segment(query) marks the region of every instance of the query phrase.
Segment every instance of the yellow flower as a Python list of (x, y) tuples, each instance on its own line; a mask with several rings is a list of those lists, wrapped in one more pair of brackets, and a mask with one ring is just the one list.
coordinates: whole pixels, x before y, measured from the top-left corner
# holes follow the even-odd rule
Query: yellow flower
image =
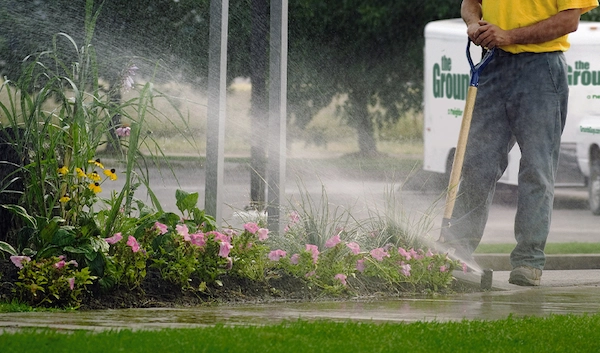
[(77, 167), (76, 170), (77, 176), (81, 178), (87, 177), (86, 176), (85, 172), (81, 169), (81, 168)]
[(90, 183), (88, 187), (88, 188), (96, 194), (97, 194), (103, 191), (99, 183), (97, 182), (93, 183)]
[(88, 176), (89, 179), (95, 182), (99, 182), (101, 179), (100, 175), (96, 172), (95, 171), (91, 173)]
[(104, 170), (104, 174), (110, 178), (112, 181), (117, 180), (118, 176), (114, 173), (117, 171), (113, 168), (114, 169), (106, 169)]
[(88, 163), (93, 164), (102, 169), (104, 169), (104, 167), (102, 163), (101, 164), (100, 159), (95, 159), (97, 160), (88, 160)]
[(58, 169), (58, 173), (64, 176), (64, 175), (68, 174), (69, 171), (67, 167), (66, 166), (62, 166)]
[(63, 203), (63, 204), (68, 202), (68, 200), (69, 202), (71, 198), (68, 196), (66, 195), (62, 197), (59, 200), (59, 202)]

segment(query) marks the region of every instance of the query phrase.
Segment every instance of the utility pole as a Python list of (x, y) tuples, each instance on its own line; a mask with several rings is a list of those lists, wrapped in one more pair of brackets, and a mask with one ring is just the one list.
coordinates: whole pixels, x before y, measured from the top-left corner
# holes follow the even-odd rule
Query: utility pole
[(222, 194), (224, 167), (224, 134), (226, 114), (226, 84), (227, 62), (228, 14), (228, 0), (211, 0), (210, 5), (209, 61), (208, 86), (207, 129), (207, 138), (205, 194), (205, 212), (214, 217), (218, 225), (222, 222), (221, 210), (222, 206)]
[(269, 87), (269, 141), (267, 174), (268, 190), (268, 205), (267, 209), (269, 230), (278, 234), (282, 232), (283, 227), (281, 205), (285, 198), (286, 144), (287, 90), (288, 16), (288, 0), (271, 0), (270, 15), (270, 64)]
[(259, 212), (265, 211), (266, 205), (266, 181), (267, 149), (263, 139), (268, 126), (268, 102), (267, 79), (269, 22), (268, 13), (268, 0), (251, 0), (251, 18), (252, 16), (250, 48), (251, 85), (252, 83), (250, 116), (251, 120), (251, 156), (250, 165), (251, 169), (250, 192), (250, 208)]

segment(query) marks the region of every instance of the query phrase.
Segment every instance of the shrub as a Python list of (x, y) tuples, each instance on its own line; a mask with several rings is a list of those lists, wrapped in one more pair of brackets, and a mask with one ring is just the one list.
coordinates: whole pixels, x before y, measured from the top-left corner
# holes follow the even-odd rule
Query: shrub
[(87, 286), (92, 284), (95, 277), (90, 274), (89, 268), (78, 269), (78, 263), (74, 260), (67, 261), (63, 256), (55, 256), (39, 260), (33, 260), (24, 256), (11, 256), (11, 259), (16, 266), (20, 267), (18, 274), (18, 280), (15, 284), (15, 291), (19, 299), (35, 306), (72, 307), (79, 307), (83, 298), (83, 294), (88, 291)]

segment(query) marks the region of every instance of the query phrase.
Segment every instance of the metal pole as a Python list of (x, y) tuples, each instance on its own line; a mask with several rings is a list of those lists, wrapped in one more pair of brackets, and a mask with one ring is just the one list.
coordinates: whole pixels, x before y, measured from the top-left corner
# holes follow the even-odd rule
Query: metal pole
[(283, 224), (282, 219), (281, 204), (285, 197), (286, 141), (287, 91), (287, 67), (288, 27), (288, 0), (271, 0), (270, 29), (270, 63), (269, 96), (269, 141), (267, 174), (268, 190), (268, 227), (271, 232), (281, 233)]
[(251, 121), (251, 157), (250, 164), (251, 168), (250, 195), (250, 208), (263, 213), (266, 207), (267, 153), (267, 147), (264, 142), (263, 137), (268, 128), (268, 95), (267, 84), (269, 21), (269, 0), (251, 0), (251, 10), (252, 20), (250, 45), (251, 49), (250, 60), (252, 89), (251, 94), (251, 107), (250, 111)]
[(207, 214), (213, 216), (219, 225), (221, 221), (222, 190), (224, 167), (224, 133), (226, 113), (226, 83), (227, 61), (228, 13), (228, 0), (211, 0), (210, 5), (209, 61), (208, 84), (207, 133), (205, 197), (205, 210)]

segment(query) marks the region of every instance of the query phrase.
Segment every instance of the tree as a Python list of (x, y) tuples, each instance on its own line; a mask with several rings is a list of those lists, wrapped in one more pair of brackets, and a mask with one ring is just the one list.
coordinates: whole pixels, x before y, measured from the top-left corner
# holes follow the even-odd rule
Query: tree
[[(347, 98), (341, 110), (348, 124), (357, 130), (361, 155), (377, 154), (374, 134), (376, 125), (397, 121), (405, 110), (421, 110), (423, 78), (423, 32), (425, 24), (436, 19), (456, 17), (460, 14), (460, 0), (445, 1), (427, 0), (418, 2), (407, 0), (350, 0), (331, 2), (315, 0), (295, 1), (290, 8), (290, 67), (289, 78), (290, 110), (295, 113), (297, 122), (301, 127), (306, 126), (316, 111), (329, 104), (333, 96), (345, 94)], [(371, 113), (368, 108), (377, 105), (383, 108), (383, 113)]]

